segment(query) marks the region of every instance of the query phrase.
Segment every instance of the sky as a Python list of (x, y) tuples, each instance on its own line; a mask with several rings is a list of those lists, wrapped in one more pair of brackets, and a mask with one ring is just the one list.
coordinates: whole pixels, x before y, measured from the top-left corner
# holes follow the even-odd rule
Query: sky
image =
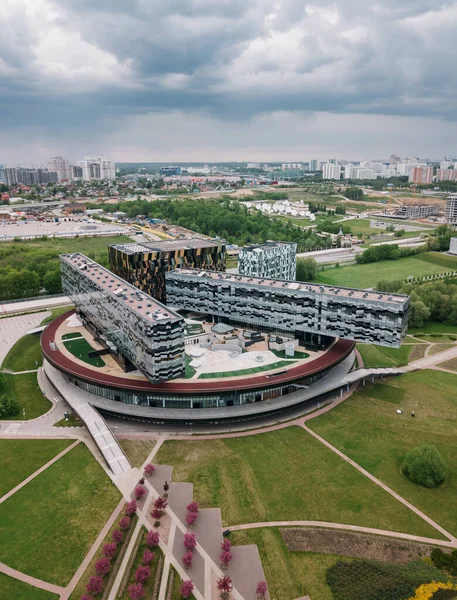
[(3, 0), (0, 15), (0, 162), (44, 162), (55, 153), (76, 161), (86, 155), (101, 155), (117, 161), (272, 161), (341, 158), (352, 160), (387, 158), (392, 154), (436, 158), (457, 154), (457, 122), (455, 104), (457, 85), (457, 1), (396, 0), (334, 2), (327, 0), (49, 0)]

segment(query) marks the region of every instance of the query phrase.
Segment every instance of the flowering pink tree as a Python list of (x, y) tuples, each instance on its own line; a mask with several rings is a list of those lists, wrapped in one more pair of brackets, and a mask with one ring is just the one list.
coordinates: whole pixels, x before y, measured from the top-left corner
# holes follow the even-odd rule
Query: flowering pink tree
[(186, 506), (188, 507), (186, 507), (189, 512), (193, 512), (198, 513), (199, 506), (197, 502), (193, 501)]
[(133, 584), (129, 586), (128, 590), (129, 596), (131, 600), (140, 600), (145, 597), (144, 596), (144, 588), (142, 584), (138, 583), (137, 584)]
[(129, 529), (131, 522), (131, 521), (130, 517), (126, 516), (125, 516), (120, 520), (119, 525), (120, 529), (125, 531), (125, 530)]
[(220, 559), (222, 568), (227, 568), (228, 564), (231, 562), (232, 558), (232, 554), (230, 550), (222, 550), (221, 554), (220, 555)]
[(146, 543), (149, 548), (153, 548), (158, 546), (159, 544), (160, 536), (158, 532), (153, 531), (149, 531), (146, 537)]
[(225, 538), (224, 539), (221, 545), (221, 550), (224, 551), (230, 551), (231, 549), (232, 544), (230, 540), (231, 539)]
[(147, 548), (144, 552), (142, 562), (143, 565), (147, 565), (146, 566), (151, 564), (155, 557), (155, 554), (149, 550)]
[(183, 581), (181, 585), (179, 590), (181, 595), (184, 599), (188, 599), (192, 593), (194, 588), (194, 583), (190, 580), (186, 580), (188, 581)]
[(118, 544), (122, 542), (124, 538), (123, 533), (119, 530), (115, 530), (112, 535), (113, 543), (114, 541), (117, 545)]
[(137, 485), (134, 490), (134, 495), (137, 500), (139, 500), (143, 498), (146, 495), (147, 491), (145, 487), (141, 485)]
[(160, 520), (162, 516), (162, 511), (156, 508), (155, 508), (151, 511), (151, 515), (154, 520), (155, 521), (154, 526), (159, 526), (160, 524)]
[(188, 512), (186, 518), (186, 522), (189, 527), (193, 527), (194, 526), (198, 516), (198, 513), (194, 512)]
[(107, 557), (107, 558), (111, 560), (115, 556), (116, 552), (116, 545), (113, 541), (112, 543), (108, 543), (103, 546), (103, 555)]
[(167, 506), (167, 500), (164, 498), (160, 496), (155, 500), (154, 505), (154, 507), (159, 510), (164, 510)]
[(81, 600), (93, 600), (93, 597), (91, 595), (87, 594), (83, 594), (80, 599)]
[(106, 557), (101, 557), (95, 564), (95, 570), (97, 575), (101, 577), (105, 577), (110, 571), (111, 566), (110, 564), (110, 560)]
[(137, 508), (137, 503), (135, 499), (133, 499), (125, 504), (125, 513), (128, 517), (132, 517), (136, 512)]
[(103, 586), (103, 581), (101, 577), (99, 576), (91, 576), (87, 585), (86, 584), (86, 589), (88, 592), (94, 596), (99, 594), (102, 592)]
[(266, 581), (259, 581), (257, 584), (256, 589), (256, 593), (260, 598), (264, 599), (267, 591), (267, 585)]
[(147, 566), (142, 566), (138, 567), (134, 575), (135, 580), (139, 583), (144, 584), (148, 579), (150, 575), (150, 568)]
[(153, 474), (156, 469), (156, 468), (152, 463), (145, 465), (144, 470), (144, 474), (147, 476), (149, 476)]
[(196, 547), (196, 537), (195, 533), (187, 532), (184, 535), (184, 545), (186, 549), (186, 550), (191, 551)]
[(232, 591), (233, 587), (232, 581), (230, 577), (226, 575), (223, 575), (217, 582), (217, 589), (221, 592), (220, 596), (224, 599), (228, 598), (231, 591)]
[(191, 551), (189, 551), (183, 556), (182, 561), (186, 569), (189, 569), (192, 565), (193, 559), (193, 555)]

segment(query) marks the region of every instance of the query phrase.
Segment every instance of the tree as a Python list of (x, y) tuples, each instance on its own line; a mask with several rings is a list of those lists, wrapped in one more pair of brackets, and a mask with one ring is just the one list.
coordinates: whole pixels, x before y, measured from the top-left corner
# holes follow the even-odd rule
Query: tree
[(189, 527), (193, 527), (194, 526), (198, 516), (198, 513), (194, 512), (188, 512), (186, 518), (186, 522)]
[(114, 541), (117, 545), (118, 544), (122, 542), (124, 538), (123, 533), (119, 530), (115, 530), (112, 535), (113, 543)]
[(95, 564), (95, 570), (98, 576), (103, 577), (105, 577), (110, 571), (111, 566), (110, 564), (110, 560), (106, 557), (101, 557)]
[(160, 536), (159, 532), (154, 531), (150, 530), (152, 531), (149, 531), (146, 537), (146, 543), (149, 548), (153, 548), (158, 546), (159, 544)]
[(186, 569), (188, 569), (192, 566), (193, 556), (192, 552), (191, 551), (187, 551), (189, 552), (186, 552), (182, 559), (182, 561)]
[(232, 554), (230, 550), (222, 550), (222, 551), (219, 558), (223, 567), (227, 567), (230, 562), (231, 562), (232, 558)]
[(139, 500), (143, 498), (146, 495), (147, 491), (145, 487), (141, 485), (137, 485), (134, 490), (134, 495), (137, 500)]
[(409, 317), (408, 321), (410, 327), (422, 327), (425, 321), (429, 320), (431, 312), (429, 308), (425, 304), (422, 300), (417, 300), (412, 302), (411, 300)]
[(150, 565), (153, 561), (155, 557), (155, 554), (149, 550), (147, 549), (146, 549), (143, 554), (142, 563), (144, 565)]
[(4, 417), (16, 415), (20, 411), (20, 406), (16, 399), (7, 395), (2, 395), (0, 398), (0, 417)]
[(231, 549), (232, 544), (230, 540), (231, 539), (225, 538), (224, 539), (221, 545), (221, 550), (224, 551), (230, 551)]
[(256, 590), (256, 594), (260, 596), (262, 599), (264, 598), (267, 591), (267, 583), (264, 581), (260, 581), (257, 583)]
[(43, 278), (42, 282), (44, 287), (49, 294), (59, 294), (62, 290), (62, 286), (60, 268), (59, 268), (46, 272)]
[(116, 544), (114, 543), (108, 543), (103, 545), (103, 555), (107, 557), (107, 558), (111, 560), (115, 556), (116, 552)]
[(413, 482), (428, 488), (433, 488), (444, 481), (446, 474), (446, 462), (435, 446), (429, 445), (421, 445), (410, 451), (405, 457), (402, 467), (402, 471), (405, 476)]
[(159, 523), (160, 525), (160, 520), (162, 516), (162, 511), (156, 508), (155, 508), (151, 511), (151, 515), (154, 520), (155, 520), (155, 524)]
[(132, 517), (136, 512), (137, 508), (137, 503), (135, 499), (133, 499), (125, 504), (125, 513), (128, 517)]
[(228, 598), (231, 591), (232, 591), (233, 587), (232, 581), (230, 577), (227, 575), (223, 575), (222, 577), (218, 579), (217, 584), (217, 589), (221, 592), (220, 596), (224, 599)]
[(119, 525), (120, 529), (125, 531), (125, 530), (129, 529), (131, 522), (131, 521), (130, 517), (126, 516), (125, 516), (120, 520)]
[(167, 500), (164, 498), (159, 496), (155, 501), (154, 503), (154, 507), (159, 510), (164, 510), (167, 506)]
[(147, 476), (149, 476), (153, 474), (156, 469), (156, 468), (152, 463), (145, 465), (144, 470), (144, 474)]
[(131, 600), (140, 600), (145, 597), (144, 596), (144, 588), (142, 584), (138, 583), (129, 586), (128, 590), (129, 596)]
[(191, 551), (196, 547), (196, 537), (195, 533), (190, 532), (186, 532), (184, 535), (184, 545), (186, 549), (186, 550)]
[(103, 582), (102, 577), (98, 576), (91, 576), (87, 585), (86, 586), (86, 590), (94, 596), (99, 594), (102, 592), (103, 586)]
[(143, 565), (139, 567), (138, 567), (134, 575), (135, 580), (139, 583), (143, 584), (147, 581), (150, 576), (150, 570), (149, 566)]
[(194, 585), (192, 581), (191, 580), (187, 580), (182, 582), (179, 592), (184, 599), (188, 599), (191, 595), (194, 589)]
[(199, 506), (197, 502), (193, 501), (186, 506), (188, 507), (186, 507), (189, 512), (193, 512), (198, 513)]
[(307, 258), (305, 259), (298, 259), (297, 262), (296, 277), (297, 281), (312, 281), (316, 278), (317, 274), (317, 263), (315, 259), (311, 258)]

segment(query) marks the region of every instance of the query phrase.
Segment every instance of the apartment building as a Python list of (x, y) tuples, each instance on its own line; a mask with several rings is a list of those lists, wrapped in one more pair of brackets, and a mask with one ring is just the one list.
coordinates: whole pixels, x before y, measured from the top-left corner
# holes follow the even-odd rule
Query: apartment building
[(286, 280), (296, 280), (296, 261), (297, 243), (269, 241), (264, 244), (257, 246), (248, 246), (241, 249), (238, 256), (238, 269), (240, 275), (267, 278)]

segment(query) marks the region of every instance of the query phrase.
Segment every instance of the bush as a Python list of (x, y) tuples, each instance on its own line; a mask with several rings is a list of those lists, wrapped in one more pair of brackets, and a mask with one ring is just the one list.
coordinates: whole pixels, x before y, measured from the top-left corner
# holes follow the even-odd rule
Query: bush
[(182, 561), (185, 567), (186, 568), (190, 568), (192, 565), (193, 559), (193, 555), (191, 551), (189, 551), (183, 556)]
[(115, 556), (116, 552), (116, 545), (113, 541), (113, 543), (108, 543), (103, 546), (103, 555), (107, 557), (107, 558), (111, 560)]
[(86, 586), (87, 591), (93, 595), (95, 595), (100, 594), (103, 588), (103, 581), (101, 577), (99, 576), (91, 576), (89, 582)]
[(428, 488), (433, 488), (440, 484), (444, 481), (446, 473), (446, 464), (444, 459), (436, 448), (436, 447), (428, 445), (422, 445), (409, 452), (405, 457), (402, 467), (402, 471), (405, 476), (413, 482)]
[(128, 590), (129, 596), (131, 600), (140, 600), (145, 597), (144, 596), (144, 588), (142, 584), (138, 583), (137, 584), (133, 584), (129, 586)]
[(147, 548), (144, 552), (142, 560), (142, 564), (146, 566), (151, 564), (155, 557), (155, 554), (149, 550)]
[(184, 545), (186, 549), (186, 550), (191, 551), (196, 547), (196, 536), (195, 534), (190, 532), (186, 532), (184, 535)]
[(113, 542), (117, 544), (121, 543), (122, 542), (124, 538), (123, 533), (119, 530), (115, 530), (112, 535)]
[(131, 521), (130, 517), (126, 516), (125, 516), (120, 520), (119, 525), (120, 529), (125, 531), (125, 530), (129, 529), (131, 522)]
[(159, 545), (160, 535), (159, 533), (151, 530), (152, 531), (149, 531), (146, 537), (146, 543), (149, 548), (153, 548), (158, 546)]
[(141, 485), (137, 485), (134, 490), (134, 495), (137, 500), (139, 500), (145, 496), (147, 492), (146, 488)]
[(148, 476), (152, 475), (153, 474), (155, 470), (155, 466), (152, 464), (146, 464), (144, 468), (144, 474)]
[(189, 580), (185, 581), (183, 581), (180, 587), (179, 591), (181, 595), (184, 599), (188, 599), (192, 593), (194, 588), (194, 584)]
[(135, 499), (133, 499), (127, 503), (126, 504), (125, 509), (125, 513), (128, 517), (132, 517), (136, 512), (137, 508), (137, 503)]
[(110, 560), (106, 557), (102, 557), (96, 562), (95, 566), (95, 570), (98, 576), (103, 577), (105, 577), (110, 571), (111, 566), (110, 564)]
[(0, 417), (4, 417), (13, 416), (18, 413), (20, 408), (19, 404), (16, 399), (6, 395), (2, 395), (0, 398)]
[(143, 565), (139, 567), (138, 567), (134, 575), (135, 581), (139, 583), (143, 584), (147, 581), (150, 576), (150, 570), (149, 566)]

